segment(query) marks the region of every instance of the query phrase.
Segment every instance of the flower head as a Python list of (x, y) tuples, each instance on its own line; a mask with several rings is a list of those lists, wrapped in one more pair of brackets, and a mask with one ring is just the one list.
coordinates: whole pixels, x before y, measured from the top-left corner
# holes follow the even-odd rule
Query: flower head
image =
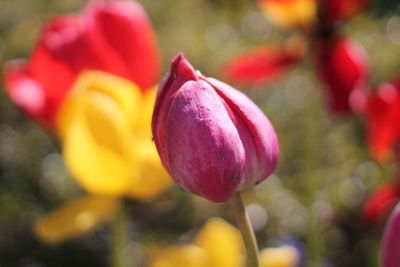
[(87, 70), (100, 70), (133, 81), (144, 91), (156, 83), (160, 67), (160, 59), (154, 34), (149, 21), (142, 7), (137, 2), (122, 0), (111, 1), (98, 0), (90, 2), (84, 10), (79, 14), (59, 16), (46, 25), (40, 34), (38, 42), (28, 62), (21, 60), (10, 62), (6, 68), (6, 85), (8, 93), (13, 101), (35, 119), (51, 129), (55, 128), (57, 113), (67, 94), (82, 71)]
[(158, 92), (155, 109), (153, 115), (152, 127), (154, 139), (163, 164), (175, 181), (189, 191), (204, 197), (215, 202), (223, 202), (228, 200), (236, 191), (253, 185), (266, 179), (274, 170), (277, 164), (278, 156), (278, 143), (274, 129), (265, 115), (253, 102), (244, 95), (230, 86), (215, 79), (205, 77), (195, 70), (183, 56), (179, 55), (173, 60), (171, 70), (165, 77)]

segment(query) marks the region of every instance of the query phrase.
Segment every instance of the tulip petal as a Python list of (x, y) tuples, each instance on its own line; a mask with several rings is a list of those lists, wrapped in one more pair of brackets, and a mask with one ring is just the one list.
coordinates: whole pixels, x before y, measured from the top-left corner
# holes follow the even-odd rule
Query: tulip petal
[(173, 246), (168, 248), (164, 250), (150, 263), (150, 267), (178, 267), (182, 266), (189, 267), (208, 267), (208, 256), (206, 252), (198, 246), (192, 245), (185, 246)]
[(120, 203), (118, 199), (112, 198), (93, 196), (82, 196), (62, 206), (43, 217), (35, 224), (35, 233), (41, 240), (47, 243), (55, 243), (74, 238), (79, 236), (92, 230), (112, 217), (112, 215), (120, 208)]
[(238, 267), (243, 266), (243, 262), (244, 247), (242, 238), (240, 232), (234, 227), (225, 221), (219, 218), (213, 218), (208, 220), (206, 224), (198, 234), (194, 243), (205, 250), (209, 256), (209, 264), (206, 266), (221, 267)]
[[(228, 104), (232, 111), (236, 113), (238, 118), (242, 121), (247, 129), (246, 132), (249, 132), (256, 151), (256, 156), (251, 151), (247, 151), (244, 177), (241, 182), (243, 188), (244, 187), (259, 182), (269, 177), (275, 169), (277, 165), (279, 156), (279, 149), (278, 140), (272, 125), (265, 115), (247, 96), (228, 85), (218, 80), (211, 78), (207, 78), (207, 79), (217, 92)], [(250, 143), (250, 141), (244, 141), (248, 138), (242, 138), (242, 142)], [(248, 148), (252, 146), (247, 145), (244, 147)]]
[(274, 80), (290, 67), (299, 62), (301, 56), (297, 53), (291, 52), (281, 48), (273, 47), (261, 47), (251, 51), (237, 56), (227, 63), (222, 69), (222, 75), (228, 80), (246, 85), (261, 84), (265, 84)]
[(63, 106), (59, 116), (58, 126), (63, 144), (63, 153), (68, 167), (85, 189), (94, 194), (119, 195), (127, 193), (137, 180), (133, 174), (132, 163), (135, 157), (134, 152), (133, 121), (132, 116), (139, 113), (140, 105), (140, 89), (122, 78), (99, 72), (85, 72), (78, 80), (74, 90)]
[(134, 165), (132, 165), (134, 172), (136, 182), (135, 183), (130, 190), (129, 194), (132, 198), (143, 201), (150, 201), (162, 193), (171, 183), (171, 179), (170, 177), (164, 168), (159, 157), (154, 143), (149, 139), (139, 139), (135, 144), (135, 153), (136, 155)]
[(398, 204), (392, 213), (385, 227), (385, 228), (381, 243), (380, 257), (380, 261), (381, 267), (398, 267), (400, 262), (400, 255), (398, 252), (400, 245), (400, 204)]
[(97, 61), (92, 52), (88, 50), (82, 39), (85, 32), (84, 26), (80, 17), (76, 15), (61, 16), (51, 21), (43, 30), (40, 37), (38, 45), (36, 47), (28, 64), (28, 74), (34, 79), (43, 87), (47, 101), (46, 104), (47, 113), (52, 116), (45, 121), (53, 129), (55, 117), (63, 100), (74, 82), (78, 72), (84, 69), (95, 65)]
[(152, 118), (152, 129), (153, 137), (156, 143), (157, 149), (160, 155), (164, 165), (171, 174), (171, 170), (169, 164), (167, 149), (167, 143), (168, 133), (164, 130), (167, 128), (168, 114), (169, 109), (172, 99), (172, 97), (175, 93), (183, 84), (189, 80), (197, 80), (194, 69), (187, 61), (183, 60), (183, 54), (173, 59), (171, 72), (170, 72), (164, 76), (159, 88)]
[(168, 124), (168, 155), (170, 168), (179, 172), (172, 175), (177, 183), (193, 193), (206, 197), (216, 202), (223, 202), (229, 199), (235, 191), (235, 187), (241, 180), (236, 178), (241, 177), (245, 158), (243, 146), (237, 131), (232, 122), (223, 102), (210, 85), (202, 81), (189, 81), (182, 86), (174, 97), (169, 109)]
[[(98, 54), (105, 59), (114, 58), (116, 54), (125, 62), (128, 74), (118, 73), (114, 73), (113, 70), (101, 69), (134, 81), (138, 86), (144, 90), (156, 84), (159, 75), (160, 67), (160, 58), (154, 33), (145, 12), (139, 3), (132, 1), (119, 0), (117, 1), (93, 1), (88, 6), (87, 10), (88, 18), (92, 23), (92, 31), (97, 33), (98, 38), (103, 40), (102, 44), (106, 42), (112, 50), (101, 49)], [(94, 38), (93, 42), (97, 41)]]
[(46, 113), (45, 108), (46, 102), (46, 98), (44, 90), (38, 82), (30, 77), (27, 73), (26, 68), (26, 63), (20, 60), (16, 60), (8, 63), (5, 68), (5, 81), (9, 96), (14, 102), (26, 112), (30, 115), (35, 118), (40, 118), (41, 121), (46, 119), (51, 114)]
[(284, 0), (286, 1), (278, 0), (259, 0), (260, 7), (267, 19), (272, 23), (280, 27), (288, 29), (302, 28), (310, 26), (316, 19), (317, 11), (317, 0)]

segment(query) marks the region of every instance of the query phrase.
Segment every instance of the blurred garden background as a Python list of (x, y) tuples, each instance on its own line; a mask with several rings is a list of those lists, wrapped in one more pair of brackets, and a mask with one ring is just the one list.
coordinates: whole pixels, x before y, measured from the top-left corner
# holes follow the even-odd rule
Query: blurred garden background
[[(313, 58), (308, 57), (299, 64), (265, 85), (247, 86), (232, 84), (253, 99), (267, 115), (276, 129), (281, 149), (280, 163), (274, 175), (245, 195), (248, 210), (261, 248), (294, 243), (304, 257), (303, 266), (378, 267), (379, 244), (386, 218), (382, 217), (374, 224), (367, 221), (362, 213), (364, 204), (378, 186), (399, 174), (395, 163), (380, 164), (374, 160), (367, 149), (365, 122), (357, 113), (343, 116), (330, 113), (321, 84), (316, 74)], [(47, 266), (110, 266), (113, 241), (113, 220), (80, 237), (54, 244), (47, 244), (39, 240), (33, 232), (33, 226), (40, 217), (84, 192), (65, 167), (58, 142), (53, 134), (34, 122), (11, 102), (5, 91), (0, 90), (0, 266), (42, 267)], [(158, 41), (162, 58), (162, 75), (168, 71), (171, 59), (179, 52), (183, 52), (193, 65), (205, 75), (222, 79), (220, 68), (236, 55), (264, 45), (282, 45), (291, 33), (272, 24), (264, 17), (256, 0), (141, 0), (142, 4), (152, 22)], [(215, 204), (186, 192), (174, 185), (152, 202), (140, 203), (124, 198), (127, 209), (126, 242), (120, 249), (131, 266), (144, 266), (168, 245), (189, 243), (208, 218), (219, 216), (232, 223), (232, 216), (223, 204)], [(372, 89), (400, 72), (400, 9), (395, 2), (374, 0), (366, 10), (345, 23), (341, 30), (348, 38), (358, 41), (364, 48), (369, 59), (370, 71), (368, 83)], [(86, 2), (81, 0), (0, 0), (0, 66), (14, 58), (28, 58), (37, 40), (40, 30), (49, 19), (61, 14), (78, 12)]]

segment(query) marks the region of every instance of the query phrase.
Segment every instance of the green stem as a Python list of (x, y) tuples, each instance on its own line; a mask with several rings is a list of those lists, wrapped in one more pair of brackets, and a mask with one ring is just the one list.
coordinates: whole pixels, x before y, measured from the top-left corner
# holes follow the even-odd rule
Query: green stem
[(114, 218), (112, 228), (112, 267), (127, 267), (127, 264), (124, 251), (126, 246), (128, 242), (127, 237), (127, 224), (125, 210), (122, 204)]
[(258, 254), (258, 247), (254, 232), (252, 227), (248, 216), (242, 199), (241, 192), (236, 192), (232, 199), (231, 199), (229, 203), (233, 212), (237, 225), (240, 230), (246, 247), (247, 253), (247, 267), (260, 267), (259, 259)]

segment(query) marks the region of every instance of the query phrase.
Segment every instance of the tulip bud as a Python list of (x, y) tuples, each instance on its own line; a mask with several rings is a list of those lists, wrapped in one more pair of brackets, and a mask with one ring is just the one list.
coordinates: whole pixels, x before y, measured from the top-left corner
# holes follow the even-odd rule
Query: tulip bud
[(154, 139), (163, 164), (176, 182), (187, 190), (215, 202), (225, 202), (237, 191), (247, 188), (266, 179), (276, 168), (279, 153), (277, 137), (271, 123), (259, 108), (248, 98), (237, 90), (222, 82), (212, 78), (207, 78), (193, 68), (183, 55), (178, 55), (172, 62), (171, 70), (164, 78), (159, 90), (153, 115), (152, 128)]
[(386, 225), (381, 243), (380, 258), (381, 267), (398, 267), (400, 262), (400, 255), (398, 252), (400, 245), (400, 204), (398, 204), (392, 213)]

